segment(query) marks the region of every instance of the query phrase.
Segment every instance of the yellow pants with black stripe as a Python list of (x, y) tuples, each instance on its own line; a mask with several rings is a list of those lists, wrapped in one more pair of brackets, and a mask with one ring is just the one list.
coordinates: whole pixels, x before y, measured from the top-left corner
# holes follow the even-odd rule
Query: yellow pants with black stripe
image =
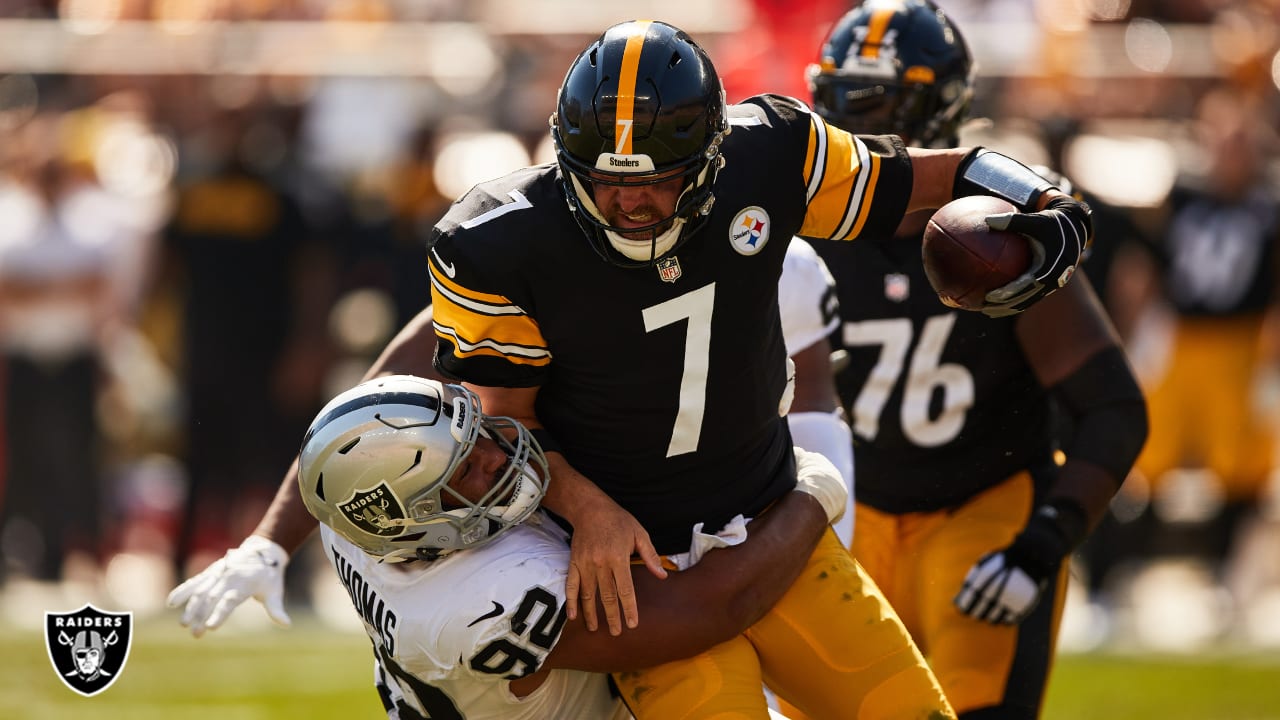
[(761, 685), (766, 682), (776, 693), (815, 718), (874, 720), (938, 720), (955, 717), (938, 683), (901, 622), (877, 587), (829, 529), (808, 561), (805, 570), (776, 606), (746, 633), (699, 656), (638, 672), (618, 674), (614, 677), (624, 700), (638, 720), (755, 720), (769, 717)]
[[(924, 654), (957, 714), (994, 706), (1016, 709), (1020, 717), (1038, 717), (1051, 666), (1057, 629), (1060, 623), (1067, 579), (1065, 562), (1057, 583), (1021, 625), (994, 625), (962, 615), (951, 603), (969, 569), (984, 554), (1007, 546), (1024, 526), (1033, 502), (1033, 483), (1025, 471), (984, 492), (959, 507), (931, 513), (886, 514), (858, 503), (853, 553), (876, 580)], [(784, 703), (782, 710), (794, 719), (805, 717)]]

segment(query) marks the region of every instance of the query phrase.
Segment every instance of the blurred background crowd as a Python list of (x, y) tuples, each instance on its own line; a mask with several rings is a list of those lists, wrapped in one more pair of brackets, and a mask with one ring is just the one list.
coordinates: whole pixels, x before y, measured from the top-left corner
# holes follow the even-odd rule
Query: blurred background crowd
[[(765, 90), (808, 98), (804, 71), (849, 0), (242, 0), (0, 0), (0, 586), (0, 621), (37, 627), (44, 613), (95, 601), (145, 614), (160, 612), (167, 590), (241, 541), (269, 502), (315, 410), (356, 379), (397, 328), (430, 300), (423, 241), (450, 201), (476, 182), (552, 157), (546, 125), (560, 81), (574, 54), (607, 25), (632, 17), (662, 18), (690, 32), (718, 63), (731, 101)], [(1086, 266), (1124, 338), (1150, 398), (1152, 439), (1103, 526), (1079, 553), (1063, 642), (1068, 649), (1131, 644), (1181, 651), (1227, 642), (1280, 648), (1280, 484), (1274, 471), (1280, 415), (1280, 251), (1276, 128), (1280, 113), (1280, 2), (1273, 0), (937, 0), (963, 31), (978, 63), (977, 98), (961, 144), (985, 144), (1066, 173), (1097, 211), (1097, 242)], [(303, 552), (290, 567), (290, 601), (323, 609), (325, 570)]]

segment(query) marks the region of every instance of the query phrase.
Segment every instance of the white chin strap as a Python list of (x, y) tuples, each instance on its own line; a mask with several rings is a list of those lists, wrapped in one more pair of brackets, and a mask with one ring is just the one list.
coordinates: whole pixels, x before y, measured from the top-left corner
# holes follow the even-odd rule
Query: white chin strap
[[(616, 232), (608, 230), (604, 231), (605, 237), (616, 251), (631, 260), (641, 262), (655, 260), (662, 257), (674, 247), (686, 222), (686, 218), (675, 218), (669, 229), (652, 239), (635, 240), (629, 239)], [(589, 192), (585, 189), (576, 176), (570, 174), (570, 179), (581, 206), (602, 224), (609, 224), (595, 205)], [(677, 208), (683, 197), (698, 183), (692, 183), (681, 194), (677, 200)], [(705, 167), (697, 180), (701, 182), (707, 171)]]
[(647, 261), (664, 256), (675, 244), (680, 235), (685, 218), (676, 218), (670, 228), (652, 240), (630, 240), (613, 231), (605, 231), (605, 235), (612, 247), (621, 254), (634, 261)]

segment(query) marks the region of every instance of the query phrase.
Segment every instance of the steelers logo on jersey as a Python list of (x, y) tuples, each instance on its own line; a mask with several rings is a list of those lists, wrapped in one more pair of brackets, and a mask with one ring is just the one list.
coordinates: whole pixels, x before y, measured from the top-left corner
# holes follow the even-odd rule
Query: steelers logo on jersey
[(766, 244), (769, 238), (770, 222), (769, 215), (763, 208), (756, 206), (749, 206), (738, 213), (729, 228), (729, 239), (734, 249), (739, 253), (746, 256), (756, 255)]
[(405, 512), (399, 500), (385, 482), (367, 490), (354, 490), (352, 495), (338, 505), (339, 510), (353, 525), (367, 533), (378, 536), (394, 536), (403, 532), (403, 527), (395, 521), (404, 520)]

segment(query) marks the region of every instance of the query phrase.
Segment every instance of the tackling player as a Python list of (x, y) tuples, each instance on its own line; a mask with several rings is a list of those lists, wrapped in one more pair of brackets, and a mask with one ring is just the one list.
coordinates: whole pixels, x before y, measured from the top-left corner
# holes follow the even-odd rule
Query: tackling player
[[(768, 512), (749, 523), (750, 538), (702, 557), (683, 557), (693, 567), (660, 584), (653, 577), (637, 577), (638, 601), (650, 616), (645, 633), (615, 638), (566, 620), (564, 585), (569, 553), (567, 533), (537, 509), (548, 482), (545, 457), (528, 431), (510, 419), (484, 415), (475, 394), (462, 387), (402, 374), (367, 381), (335, 397), (319, 412), (308, 431), (300, 453), (299, 490), (308, 510), (320, 521), (324, 552), (347, 590), (375, 649), (376, 685), (390, 717), (470, 720), (626, 717), (626, 710), (609, 689), (605, 672), (626, 670), (689, 656), (735, 636), (759, 618), (793, 580), (799, 568), (788, 558), (811, 551), (835, 513), (843, 511), (843, 479), (823, 456), (796, 449), (799, 483)], [(712, 617), (692, 611), (709, 603), (721, 610)], [(725, 539), (703, 535), (698, 541), (714, 545)], [(841, 500), (827, 509), (829, 497)]]
[[(1147, 429), (1144, 400), (1109, 321), (1084, 276), (1019, 315), (990, 318), (944, 306), (929, 286), (921, 262), (921, 236), (929, 212), (909, 214), (897, 229), (859, 243), (814, 242), (836, 278), (841, 319), (837, 345), (846, 349), (851, 360), (836, 380), (855, 435), (859, 486), (853, 551), (898, 612), (928, 660), (961, 719), (1037, 717), (1051, 664), (1067, 575), (1064, 560), (1101, 516), (1142, 448)], [(832, 124), (857, 133), (894, 133), (916, 147), (953, 147), (968, 110), (973, 80), (972, 60), (960, 32), (931, 1), (869, 2), (847, 13), (834, 27), (810, 76), (815, 110)], [(1064, 438), (1051, 433), (1050, 416), (1063, 411), (1074, 429)], [(1060, 444), (1067, 458), (1060, 467), (1052, 458)]]

